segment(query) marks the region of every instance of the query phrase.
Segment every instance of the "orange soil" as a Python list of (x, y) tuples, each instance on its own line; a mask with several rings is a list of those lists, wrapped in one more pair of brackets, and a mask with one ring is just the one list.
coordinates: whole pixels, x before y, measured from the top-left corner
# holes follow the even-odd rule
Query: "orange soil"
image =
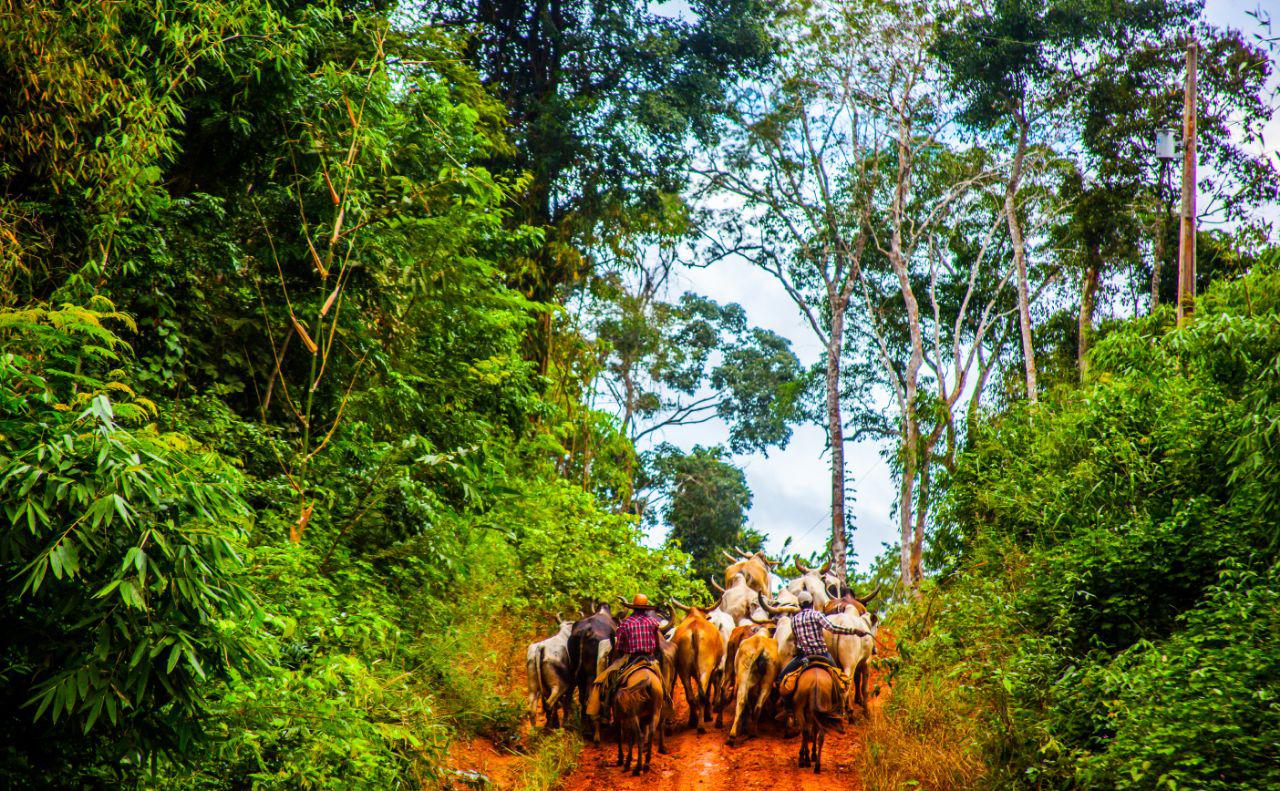
[[(517, 786), (523, 763), (523, 757), (516, 753), (495, 747), (491, 741), (479, 737), (453, 743), (449, 749), (448, 766), (457, 771), (474, 771), (487, 778), (495, 789), (511, 789)], [(456, 783), (453, 787), (466, 787)]]
[[(822, 774), (798, 767), (799, 735), (784, 740), (780, 723), (774, 723), (768, 712), (761, 718), (759, 736), (741, 741), (737, 747), (727, 747), (726, 741), (733, 708), (726, 707), (723, 729), (710, 728), (701, 736), (687, 725), (687, 712), (682, 691), (677, 691), (675, 731), (667, 740), (668, 754), (660, 754), (655, 746), (650, 770), (635, 778), (616, 765), (616, 741), (607, 733), (598, 747), (588, 743), (575, 770), (562, 785), (568, 791), (615, 789), (730, 791), (779, 788), (789, 791), (816, 791), (837, 788), (855, 791), (863, 788), (856, 768), (865, 742), (868, 717), (877, 717), (887, 695), (883, 686), (879, 694), (870, 699), (870, 711), (866, 715), (856, 706), (843, 734), (829, 731), (823, 752)], [(880, 633), (881, 656), (894, 652), (892, 636), (882, 629)], [(869, 687), (875, 689), (880, 676), (874, 669)]]

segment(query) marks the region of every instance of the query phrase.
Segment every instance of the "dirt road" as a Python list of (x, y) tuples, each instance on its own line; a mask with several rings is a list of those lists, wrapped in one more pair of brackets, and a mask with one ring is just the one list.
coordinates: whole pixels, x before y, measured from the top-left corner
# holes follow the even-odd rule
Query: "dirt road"
[[(681, 689), (677, 686), (675, 730), (667, 739), (668, 754), (659, 754), (655, 746), (651, 769), (636, 778), (615, 765), (616, 742), (612, 733), (607, 731), (601, 745), (586, 744), (574, 770), (555, 787), (571, 791), (593, 791), (609, 789), (628, 791), (744, 791), (779, 788), (788, 791), (815, 791), (833, 789), (860, 791), (863, 787), (858, 770), (869, 718), (877, 717), (888, 695), (878, 672), (873, 669), (870, 687), (881, 691), (871, 698), (869, 712), (856, 707), (843, 733), (829, 733), (823, 754), (823, 772), (819, 775), (798, 767), (799, 736), (783, 738), (781, 725), (767, 715), (761, 721), (759, 734), (733, 747), (725, 745), (733, 709), (726, 709), (723, 729), (709, 728), (703, 736), (687, 726), (687, 710)], [(478, 741), (467, 745), (465, 759), (455, 761), (454, 765), (477, 769), (487, 776), (492, 788), (520, 788), (524, 768), (515, 756)], [(881, 648), (893, 652), (892, 637), (881, 630)]]
[[(591, 791), (597, 789), (660, 791), (742, 791), (778, 788), (787, 791), (827, 791), (834, 788), (858, 791), (863, 788), (858, 775), (858, 764), (864, 745), (868, 716), (876, 717), (887, 696), (886, 690), (871, 698), (869, 715), (857, 707), (843, 733), (829, 733), (823, 754), (823, 770), (820, 776), (798, 767), (799, 736), (784, 740), (780, 723), (773, 723), (768, 716), (762, 718), (759, 735), (730, 748), (725, 744), (733, 710), (726, 709), (724, 729), (709, 728), (705, 736), (688, 727), (682, 689), (677, 688), (675, 731), (667, 740), (668, 754), (659, 754), (655, 748), (650, 771), (634, 778), (615, 765), (616, 743), (608, 736), (600, 746), (586, 745), (575, 770), (564, 782), (566, 791)], [(879, 687), (879, 674), (873, 671), (870, 687)], [(883, 645), (892, 646), (891, 638), (882, 629)]]
[[(860, 712), (852, 718), (844, 733), (829, 733), (823, 755), (823, 772), (819, 775), (797, 768), (799, 736), (784, 740), (780, 724), (762, 721), (759, 735), (732, 747), (727, 746), (728, 715), (723, 729), (710, 728), (701, 736), (687, 726), (682, 692), (677, 692), (677, 729), (667, 741), (668, 754), (659, 754), (655, 748), (650, 771), (634, 778), (615, 765), (616, 743), (607, 737), (599, 747), (587, 744), (575, 770), (565, 782), (566, 791), (589, 791), (595, 789), (730, 791), (778, 788), (790, 791), (815, 791), (836, 788), (853, 790), (862, 788), (857, 772), (857, 760), (862, 749), (865, 721)], [(880, 703), (873, 701), (873, 715)]]

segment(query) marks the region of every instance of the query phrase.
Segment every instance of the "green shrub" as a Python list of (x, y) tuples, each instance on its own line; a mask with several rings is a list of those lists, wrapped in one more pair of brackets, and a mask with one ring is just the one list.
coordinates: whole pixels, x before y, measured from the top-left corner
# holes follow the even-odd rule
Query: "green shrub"
[(230, 465), (181, 434), (157, 432), (152, 426), (125, 427), (146, 418), (150, 409), (108, 365), (122, 360), (120, 343), (102, 322), (122, 318), (104, 309), (38, 309), (4, 314), (0, 330), (10, 351), (0, 354), (0, 499), (7, 525), (0, 539), (0, 582), (4, 587), (0, 619), (5, 625), (3, 708), (6, 765), (73, 779), (77, 770), (56, 759), (58, 739), (105, 729), (111, 756), (136, 763), (158, 750), (185, 750), (199, 736), (204, 684), (250, 668), (254, 655), (242, 629), (256, 618), (251, 597), (242, 583), (242, 539), (249, 511), (240, 498), (241, 478)]

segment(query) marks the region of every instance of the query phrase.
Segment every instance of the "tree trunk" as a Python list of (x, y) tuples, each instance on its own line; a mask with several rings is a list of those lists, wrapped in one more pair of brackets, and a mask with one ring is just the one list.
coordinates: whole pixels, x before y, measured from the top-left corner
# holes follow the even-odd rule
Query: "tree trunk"
[(843, 580), (847, 579), (847, 566), (845, 488), (845, 466), (842, 415), (840, 403), (840, 360), (842, 351), (845, 304), (844, 299), (834, 298), (831, 305), (831, 317), (827, 348), (826, 383), (827, 430), (831, 453), (831, 494), (832, 522), (831, 553), (832, 571)]
[(1016, 209), (1016, 200), (1024, 163), (1028, 134), (1026, 121), (1019, 116), (1017, 120), (1019, 135), (1013, 164), (1006, 190), (1004, 205), (1013, 251), (1017, 275), (1017, 295), (1022, 347), (1025, 365), (1026, 389), (1028, 400), (1034, 403), (1038, 400), (1037, 375), (1032, 338), (1031, 320), (1029, 313), (1029, 290), (1025, 251), (1025, 242)]
[(912, 419), (908, 418), (904, 440), (903, 455), (903, 466), (899, 496), (900, 548), (900, 576), (904, 591), (913, 592), (917, 589), (914, 581), (912, 557), (913, 534), (912, 505), (914, 498), (916, 455), (918, 440), (918, 431)]
[(911, 545), (910, 563), (912, 576), (911, 585), (911, 590), (917, 590), (923, 579), (922, 560), (922, 551), (925, 523), (927, 516), (930, 491), (930, 460), (927, 452), (918, 462), (920, 469), (920, 481), (915, 512), (915, 527)]
[(1090, 261), (1083, 278), (1078, 320), (1078, 352), (1077, 361), (1081, 379), (1085, 377), (1088, 367), (1087, 354), (1092, 344), (1093, 324), (1096, 296), (1100, 278), (1101, 258), (1100, 254), (1096, 249), (1090, 251)]

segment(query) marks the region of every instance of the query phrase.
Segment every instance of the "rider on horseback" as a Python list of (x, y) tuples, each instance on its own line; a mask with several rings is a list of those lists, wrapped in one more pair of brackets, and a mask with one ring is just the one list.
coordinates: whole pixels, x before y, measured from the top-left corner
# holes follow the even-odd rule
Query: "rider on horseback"
[(628, 606), (634, 611), (619, 624), (614, 636), (610, 665), (596, 678), (596, 685), (602, 685), (606, 705), (611, 698), (612, 688), (624, 669), (640, 662), (648, 661), (657, 663), (659, 659), (660, 623), (652, 614), (655, 608), (644, 594), (636, 594)]
[(823, 633), (827, 630), (837, 634), (866, 636), (871, 633), (861, 629), (838, 626), (830, 621), (825, 615), (813, 608), (813, 596), (807, 591), (801, 591), (798, 596), (800, 611), (793, 616), (791, 621), (796, 647), (796, 654), (779, 675), (780, 689), (784, 689), (784, 683), (790, 674), (801, 669), (814, 661), (823, 662), (835, 669), (835, 676), (838, 682), (840, 678), (839, 671), (825, 644)]

